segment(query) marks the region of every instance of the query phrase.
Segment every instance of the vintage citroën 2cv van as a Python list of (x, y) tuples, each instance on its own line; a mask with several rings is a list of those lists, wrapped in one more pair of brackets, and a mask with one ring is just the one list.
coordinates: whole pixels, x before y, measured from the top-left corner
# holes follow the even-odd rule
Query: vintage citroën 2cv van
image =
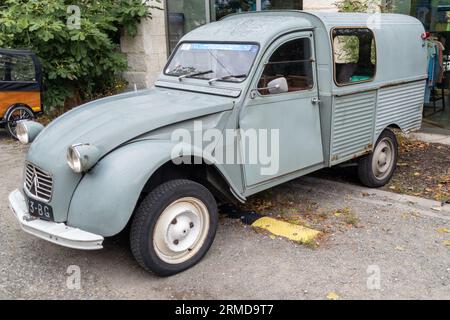
[[(365, 186), (378, 187), (387, 183), (395, 170), (398, 152), (393, 128), (409, 131), (420, 128), (427, 71), (426, 47), (423, 25), (414, 17), (389, 14), (371, 15), (367, 14), (313, 13), (297, 11), (275, 11), (232, 15), (220, 21), (200, 27), (185, 36), (180, 42), (153, 88), (98, 100), (79, 107), (63, 115), (45, 128), (32, 121), (21, 122), (17, 128), (19, 140), (31, 144), (26, 160), (23, 183), (9, 198), (11, 208), (25, 231), (43, 239), (68, 247), (89, 250), (102, 248), (103, 239), (118, 234), (130, 223), (131, 250), (141, 266), (160, 275), (171, 275), (189, 268), (201, 260), (213, 242), (218, 222), (217, 201), (245, 201), (247, 197), (274, 186), (320, 169), (353, 160), (358, 162), (361, 181)], [(195, 122), (202, 122), (201, 134), (213, 128), (217, 131), (278, 130), (277, 150), (277, 170), (269, 174), (260, 169), (266, 164), (241, 161), (232, 163), (216, 161), (218, 145), (207, 150), (197, 145), (183, 149), (173, 157), (173, 150), (179, 142), (172, 139), (174, 131), (182, 129), (196, 135)], [(242, 140), (238, 134), (228, 145), (234, 145), (237, 156), (243, 158)], [(175, 157), (195, 159), (191, 162), (174, 163)]]

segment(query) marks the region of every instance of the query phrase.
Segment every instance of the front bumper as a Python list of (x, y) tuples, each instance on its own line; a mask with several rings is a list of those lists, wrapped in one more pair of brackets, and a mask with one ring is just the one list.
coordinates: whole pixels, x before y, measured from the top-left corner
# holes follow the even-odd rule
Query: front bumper
[(30, 219), (26, 203), (25, 198), (19, 190), (14, 190), (9, 196), (9, 205), (16, 218), (17, 218), (23, 230), (28, 233), (40, 238), (59, 245), (75, 249), (86, 250), (95, 250), (103, 248), (102, 244), (104, 239), (102, 236), (87, 232), (76, 228), (70, 227), (63, 223), (58, 223), (36, 219)]

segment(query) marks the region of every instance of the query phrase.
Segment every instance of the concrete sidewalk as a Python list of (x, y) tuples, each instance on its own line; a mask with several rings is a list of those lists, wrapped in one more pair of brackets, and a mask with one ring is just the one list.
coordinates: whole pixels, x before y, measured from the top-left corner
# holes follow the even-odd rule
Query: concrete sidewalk
[(425, 142), (430, 143), (437, 143), (441, 144), (450, 145), (450, 135), (439, 134), (435, 133), (417, 132), (408, 135), (411, 139)]
[(407, 136), (415, 140), (431, 143), (438, 143), (443, 144), (450, 145), (450, 130), (432, 126), (424, 122), (421, 130), (412, 133)]

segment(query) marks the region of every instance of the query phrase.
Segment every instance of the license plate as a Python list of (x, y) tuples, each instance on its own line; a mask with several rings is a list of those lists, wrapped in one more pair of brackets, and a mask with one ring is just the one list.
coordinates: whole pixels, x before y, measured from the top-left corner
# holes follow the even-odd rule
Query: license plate
[(32, 216), (37, 217), (41, 219), (49, 221), (53, 221), (54, 220), (52, 207), (41, 202), (30, 198), (27, 198), (29, 214)]

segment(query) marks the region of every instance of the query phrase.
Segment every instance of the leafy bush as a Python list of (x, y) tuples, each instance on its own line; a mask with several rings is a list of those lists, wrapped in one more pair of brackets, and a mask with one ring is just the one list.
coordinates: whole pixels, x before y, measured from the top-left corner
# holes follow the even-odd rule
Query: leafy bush
[(392, 12), (394, 8), (393, 0), (381, 0), (383, 1), (377, 0), (339, 0), (334, 3), (337, 7), (339, 12)]
[(0, 47), (11, 48), (25, 48), (34, 51), (39, 57), (43, 65), (44, 85), (44, 104), (49, 107), (61, 107), (70, 100), (82, 101), (113, 91), (123, 86), (124, 82), (121, 77), (122, 72), (127, 69), (126, 57), (119, 50), (120, 34), (125, 31), (132, 36), (136, 35), (138, 23), (143, 19), (151, 17), (148, 9), (153, 7), (140, 0), (105, 0), (99, 1), (79, 0), (75, 2), (78, 8), (71, 6), (74, 2), (70, 0), (0, 0)]

